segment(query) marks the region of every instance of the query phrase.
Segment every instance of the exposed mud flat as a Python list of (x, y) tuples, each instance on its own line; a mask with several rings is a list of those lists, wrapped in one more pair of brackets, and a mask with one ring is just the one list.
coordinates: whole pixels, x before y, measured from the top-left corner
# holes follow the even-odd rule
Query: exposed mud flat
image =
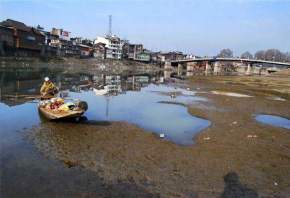
[[(45, 122), (28, 133), (29, 138), (44, 155), (50, 158), (59, 160), (67, 167), (80, 167), (93, 172), (104, 178), (104, 182), (108, 184), (125, 183), (131, 183), (149, 192), (153, 195), (164, 197), (218, 197), (233, 194), (237, 197), (243, 196), (248, 197), (290, 197), (290, 178), (289, 174), (290, 168), (290, 135), (289, 130), (258, 123), (254, 118), (253, 114), (263, 113), (277, 115), (284, 117), (290, 117), (290, 101), (268, 100), (269, 92), (274, 96), (286, 95), (281, 92), (274, 92), (271, 88), (266, 92), (259, 90), (259, 86), (234, 83), (240, 81), (239, 77), (227, 78), (227, 83), (223, 82), (224, 77), (214, 77), (217, 81), (198, 78), (191, 79), (190, 86), (193, 90), (200, 87), (202, 92), (197, 94), (203, 97), (207, 96), (208, 100), (197, 104), (188, 105), (188, 111), (193, 115), (210, 120), (213, 124), (195, 138), (196, 142), (193, 146), (181, 146), (160, 138), (152, 133), (143, 130), (136, 126), (121, 122), (90, 122), (81, 124), (71, 123), (53, 123)], [(221, 91), (239, 93), (254, 96), (254, 98), (224, 97), (207, 92), (216, 89)], [(209, 105), (213, 108), (202, 108)]]
[[(136, 95), (132, 95), (133, 100), (121, 111), (117, 108), (123, 101), (114, 106), (115, 100), (110, 100), (111, 105), (108, 112), (121, 113), (120, 117), (108, 119), (108, 121), (88, 121), (79, 123), (63, 122), (47, 122), (39, 117), (34, 101), (23, 103), (17, 97), (13, 106), (0, 103), (0, 114), (1, 128), (0, 132), (1, 158), (1, 197), (163, 197), (256, 197), (290, 197), (290, 172), (290, 136), (289, 129), (263, 124), (256, 121), (253, 115), (262, 114), (280, 116), (286, 118), (290, 118), (290, 77), (284, 73), (283, 75), (262, 77), (248, 76), (232, 76), (192, 77), (188, 82), (175, 80), (170, 90), (150, 89), (145, 94), (149, 94), (148, 98), (140, 97), (144, 100), (152, 99), (151, 92), (156, 94), (153, 104), (181, 109), (182, 115), (201, 118), (210, 121), (211, 125), (197, 135), (190, 134), (187, 139), (194, 145), (183, 146), (167, 140), (168, 134), (164, 129), (156, 132), (132, 121), (139, 117), (127, 111), (127, 119), (120, 119), (136, 99)], [(99, 120), (106, 118), (106, 99), (95, 96), (91, 91), (81, 92), (91, 106), (86, 114), (90, 119)], [(89, 65), (86, 60), (81, 63), (81, 67), (75, 62), (70, 63), (70, 72), (79, 70), (99, 73), (102, 63), (92, 61)], [(243, 98), (212, 94), (211, 91), (224, 91), (252, 96)], [(179, 114), (171, 114), (164, 123), (172, 126)], [(145, 71), (151, 66), (129, 65), (120, 69), (140, 68)], [(116, 63), (106, 69), (117, 72), (121, 63)], [(149, 110), (150, 105), (146, 106), (142, 103), (135, 108), (142, 113), (142, 107)], [(156, 123), (156, 114), (148, 117)], [(158, 132), (165, 133), (165, 138), (160, 138)], [(33, 82), (33, 89), (38, 90), (37, 83)], [(26, 138), (23, 138), (23, 132), (26, 128)], [(160, 113), (169, 114), (161, 108)], [(147, 122), (148, 126), (152, 126), (151, 122)], [(75, 92), (77, 99), (79, 92)]]

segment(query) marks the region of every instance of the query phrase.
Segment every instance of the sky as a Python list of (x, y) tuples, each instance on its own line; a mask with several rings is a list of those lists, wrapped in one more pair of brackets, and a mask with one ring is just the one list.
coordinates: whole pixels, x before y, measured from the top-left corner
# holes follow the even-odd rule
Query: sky
[(285, 52), (290, 50), (290, 0), (48, 0), (0, 0), (0, 20), (6, 20), (8, 18), (20, 21), (31, 26), (37, 26), (38, 24), (50, 31), (52, 27), (61, 28), (70, 32), (74, 36), (81, 36), (85, 38), (93, 39), (97, 36), (104, 36), (108, 31), (108, 16), (112, 15), (112, 32), (124, 39), (128, 39), (132, 43), (142, 43), (146, 49), (157, 51), (181, 51), (186, 53), (204, 56), (212, 56), (217, 54), (222, 48), (231, 48), (237, 56), (246, 51), (254, 53), (258, 50), (264, 49), (275, 48)]

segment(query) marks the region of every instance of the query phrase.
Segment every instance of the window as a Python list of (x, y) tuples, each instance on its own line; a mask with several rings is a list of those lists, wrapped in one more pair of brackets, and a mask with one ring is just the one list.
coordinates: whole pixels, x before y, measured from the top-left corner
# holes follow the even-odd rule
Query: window
[(32, 36), (27, 36), (27, 40), (34, 41), (36, 40), (36, 38)]

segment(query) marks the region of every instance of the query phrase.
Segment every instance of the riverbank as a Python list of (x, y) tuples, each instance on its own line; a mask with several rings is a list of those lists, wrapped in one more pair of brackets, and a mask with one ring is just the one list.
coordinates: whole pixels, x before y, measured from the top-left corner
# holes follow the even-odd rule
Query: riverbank
[(101, 59), (91, 58), (86, 59), (61, 57), (61, 58), (44, 59), (24, 57), (0, 57), (1, 68), (37, 68), (41, 68), (60, 69), (65, 70), (69, 73), (88, 72), (88, 73), (93, 72), (103, 72), (118, 74), (127, 72), (136, 73), (160, 71), (162, 69), (158, 65), (147, 63), (149, 64), (130, 60)]
[[(92, 122), (80, 124), (70, 123), (58, 123), (42, 122), (40, 126), (34, 128), (28, 132), (28, 138), (45, 157), (62, 162), (65, 167), (70, 168), (78, 167), (91, 172), (101, 178), (105, 186), (114, 186), (120, 184), (128, 184), (125, 186), (137, 186), (140, 192), (146, 192), (146, 196), (157, 197), (216, 197), (233, 195), (237, 197), (241, 196), (250, 197), (264, 196), (269, 197), (288, 197), (290, 193), (289, 174), (290, 166), (289, 144), (290, 136), (289, 130), (259, 123), (255, 121), (254, 116), (259, 113), (278, 115), (290, 118), (290, 101), (287, 96), (288, 92), (287, 79), (271, 77), (218, 77), (194, 77), (189, 80), (186, 86), (195, 91), (197, 95), (208, 98), (208, 100), (187, 106), (190, 114), (211, 120), (212, 125), (195, 137), (195, 144), (191, 146), (182, 146), (161, 139), (155, 135), (131, 124), (120, 122)], [(212, 91), (229, 92), (248, 95), (253, 97), (235, 97), (216, 93)], [(137, 191), (124, 188), (132, 195), (141, 196)], [(276, 100), (274, 96), (281, 97), (286, 100)]]

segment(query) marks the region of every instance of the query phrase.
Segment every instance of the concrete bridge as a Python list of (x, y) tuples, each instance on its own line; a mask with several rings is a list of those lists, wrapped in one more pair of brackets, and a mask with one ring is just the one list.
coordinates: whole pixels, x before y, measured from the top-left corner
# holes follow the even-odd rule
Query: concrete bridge
[(278, 70), (276, 66), (287, 68), (290, 68), (290, 63), (288, 62), (280, 62), (261, 60), (252, 59), (234, 58), (218, 58), (210, 57), (208, 58), (197, 58), (180, 60), (166, 61), (165, 64), (165, 69), (179, 68), (178, 69), (178, 73), (185, 68), (187, 72), (193, 70), (194, 64), (201, 63), (205, 65), (205, 73), (219, 73), (221, 70), (222, 64), (220, 63), (232, 62), (230, 63), (240, 64), (246, 66), (246, 74), (251, 74), (253, 69), (253, 65), (257, 65), (255, 64), (262, 65), (258, 68), (261, 70), (264, 66), (265, 69), (265, 64), (270, 65), (272, 65), (272, 69), (276, 69)]

